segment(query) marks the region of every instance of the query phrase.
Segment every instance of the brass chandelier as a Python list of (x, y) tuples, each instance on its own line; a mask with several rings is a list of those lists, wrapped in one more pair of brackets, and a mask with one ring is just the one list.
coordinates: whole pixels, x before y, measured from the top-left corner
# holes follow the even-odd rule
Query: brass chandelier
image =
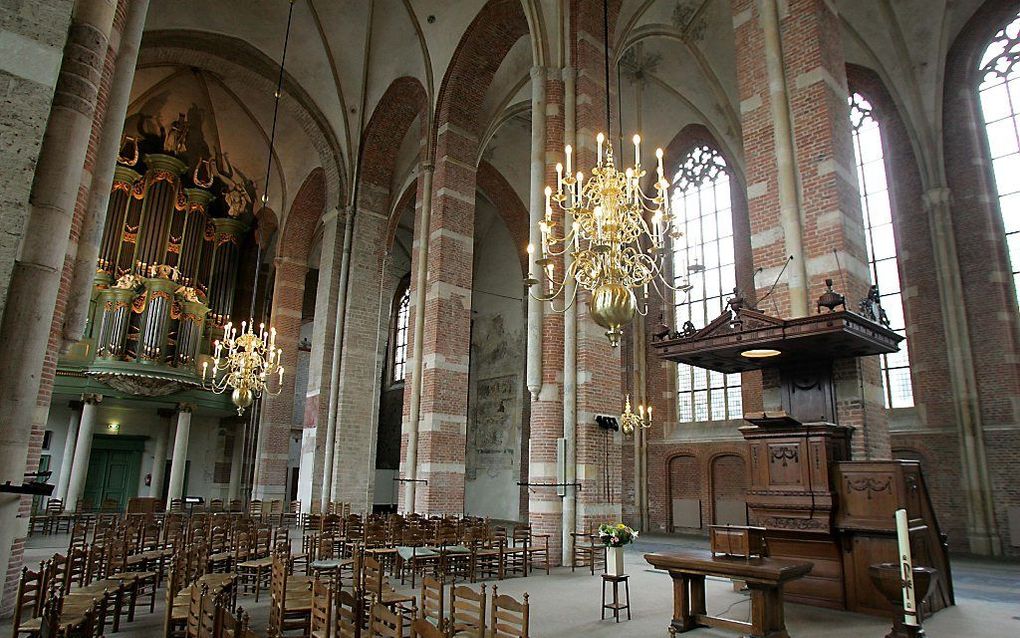
[[(533, 298), (548, 302), (560, 297), (571, 282), (575, 285), (559, 311), (564, 311), (575, 302), (578, 286), (590, 292), (589, 316), (604, 329), (611, 345), (617, 347), (625, 327), (637, 314), (646, 315), (650, 285), (661, 298), (669, 290), (687, 292), (689, 285), (674, 286), (668, 280), (666, 237), (679, 238), (682, 234), (674, 225), (669, 202), (669, 184), (664, 175), (662, 148), (656, 149), (656, 175), (649, 194), (642, 184), (647, 174), (641, 163), (641, 138), (634, 134), (634, 164), (623, 170), (617, 167), (609, 136), (597, 133), (597, 161), (586, 181), (583, 172), (572, 172), (572, 146), (565, 146), (565, 166), (556, 163), (557, 188), (545, 187), (545, 217), (538, 222), (542, 243), (534, 262), (542, 273), (529, 272), (526, 283)], [(611, 132), (608, 26), (607, 19), (604, 30), (607, 131)], [(571, 260), (560, 279), (555, 271), (555, 259), (569, 254)], [(554, 216), (554, 207), (567, 220), (560, 231)], [(533, 255), (537, 247), (528, 244), (529, 255)]]
[[(281, 364), (282, 351), (275, 346), (276, 330), (270, 327), (268, 333), (264, 324), (260, 324), (257, 334), (253, 328), (253, 324), (242, 322), (240, 332), (230, 322), (224, 326), (224, 338), (215, 342), (214, 361), (211, 378), (207, 378), (208, 362), (203, 362), (202, 380), (204, 389), (220, 394), (232, 389), (231, 399), (241, 416), (254, 399), (264, 395), (277, 396), (282, 390), (284, 368)], [(274, 376), (277, 380), (275, 391), (269, 389)]]
[[(242, 322), (240, 331), (229, 322), (224, 328), (223, 339), (213, 343), (215, 347), (211, 377), (207, 377), (208, 362), (203, 362), (202, 388), (218, 394), (231, 390), (231, 398), (239, 416), (244, 414), (246, 408), (264, 395), (275, 396), (281, 394), (283, 387), (284, 367), (281, 362), (282, 350), (275, 345), (276, 329), (272, 327), (267, 331), (264, 323), (260, 324), (258, 333), (254, 329), (255, 322), (253, 318), (246, 322)], [(295, 1), (291, 0), (274, 100), (273, 120), (268, 145), (265, 185), (262, 201), (263, 205), (267, 204), (271, 173), (273, 152), (284, 79), (284, 72)], [(251, 303), (251, 313), (254, 318), (256, 305), (262, 245), (260, 240), (256, 240), (257, 251)], [(274, 376), (277, 380), (275, 390), (270, 389)]]
[(653, 409), (651, 405), (647, 406), (640, 404), (637, 413), (633, 412), (631, 406), (630, 396), (628, 393), (625, 400), (625, 407), (620, 420), (621, 431), (625, 434), (631, 434), (638, 429), (646, 429), (651, 427)]

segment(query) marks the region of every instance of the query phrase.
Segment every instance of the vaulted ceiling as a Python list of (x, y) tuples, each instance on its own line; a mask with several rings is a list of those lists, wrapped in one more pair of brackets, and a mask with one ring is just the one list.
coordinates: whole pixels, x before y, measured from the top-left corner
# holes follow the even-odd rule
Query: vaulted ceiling
[[(271, 207), (284, 215), (298, 186), (315, 166), (325, 166), (331, 191), (327, 207), (341, 207), (349, 201), (361, 134), (381, 97), (395, 79), (406, 76), (421, 82), (432, 106), (459, 42), (485, 2), (477, 0), (296, 0), (286, 65), (287, 77), (276, 147), (278, 170), (270, 189)], [(284, 0), (152, 0), (131, 110), (151, 109), (164, 93), (175, 94), (163, 107), (167, 114), (194, 103), (210, 111), (205, 139), (262, 186), (276, 68), (281, 57), (289, 3)], [(618, 0), (621, 5), (615, 31), (621, 88), (619, 99), (625, 129), (638, 128), (652, 144), (665, 144), (686, 124), (696, 122), (708, 127), (733, 158), (742, 158), (730, 0)], [(983, 0), (832, 0), (840, 15), (847, 61), (873, 69), (886, 83), (924, 156), (938, 157), (942, 126), (940, 111), (946, 54), (956, 35)], [(537, 62), (555, 67), (561, 58), (558, 39), (565, 0), (520, 0), (531, 30), (510, 49), (486, 94), (481, 110), (487, 123), (482, 153), (527, 202), (526, 172), (513, 169), (527, 160), (530, 87), (529, 69)], [(401, 185), (413, 179), (421, 127), (412, 125), (398, 159), (394, 181)]]

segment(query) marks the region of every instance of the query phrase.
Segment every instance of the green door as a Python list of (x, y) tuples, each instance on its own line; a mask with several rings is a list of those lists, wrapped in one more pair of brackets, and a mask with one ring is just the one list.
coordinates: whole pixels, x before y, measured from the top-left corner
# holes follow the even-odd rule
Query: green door
[(110, 499), (117, 501), (121, 512), (125, 510), (129, 499), (137, 495), (138, 479), (144, 447), (145, 437), (134, 437), (95, 435), (93, 443), (84, 493), (84, 498), (91, 501), (93, 507), (98, 508), (105, 500)]

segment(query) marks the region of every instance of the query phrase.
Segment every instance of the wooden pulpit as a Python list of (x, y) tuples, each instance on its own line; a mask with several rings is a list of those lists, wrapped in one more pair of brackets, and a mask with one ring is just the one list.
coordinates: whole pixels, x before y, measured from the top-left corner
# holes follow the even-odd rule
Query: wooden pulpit
[(897, 550), (894, 511), (907, 508), (914, 564), (937, 570), (931, 596), (922, 604), (921, 613), (930, 613), (953, 603), (952, 582), (945, 537), (941, 535), (918, 462), (897, 460), (851, 461), (851, 427), (838, 424), (836, 386), (832, 378), (833, 360), (895, 352), (901, 336), (870, 319), (846, 310), (784, 320), (733, 303), (729, 310), (701, 330), (668, 334), (652, 344), (662, 358), (726, 373), (767, 370), (782, 410), (744, 415), (748, 425), (739, 428), (749, 447), (751, 474), (746, 499), (752, 525), (763, 526), (768, 557), (813, 563), (809, 575), (785, 585), (786, 599), (813, 605), (886, 615), (894, 611), (867, 574), (870, 564), (896, 562)]

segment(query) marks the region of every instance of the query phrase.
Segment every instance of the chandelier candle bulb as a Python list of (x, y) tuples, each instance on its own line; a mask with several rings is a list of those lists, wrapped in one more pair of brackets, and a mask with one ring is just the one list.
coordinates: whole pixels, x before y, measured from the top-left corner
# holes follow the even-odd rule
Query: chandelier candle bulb
[(641, 140), (640, 135), (636, 134), (633, 136), (634, 152), (634, 162), (636, 167), (640, 165), (640, 142)]
[(602, 150), (604, 139), (605, 139), (603, 133), (598, 133), (596, 138), (597, 144), (597, 166), (601, 167), (602, 163), (602, 159), (603, 155)]
[(562, 196), (563, 184), (563, 163), (556, 163), (557, 183), (557, 194)]
[(569, 176), (571, 173), (571, 167), (572, 149), (571, 145), (566, 145), (564, 151), (565, 149), (565, 154), (566, 174)]

